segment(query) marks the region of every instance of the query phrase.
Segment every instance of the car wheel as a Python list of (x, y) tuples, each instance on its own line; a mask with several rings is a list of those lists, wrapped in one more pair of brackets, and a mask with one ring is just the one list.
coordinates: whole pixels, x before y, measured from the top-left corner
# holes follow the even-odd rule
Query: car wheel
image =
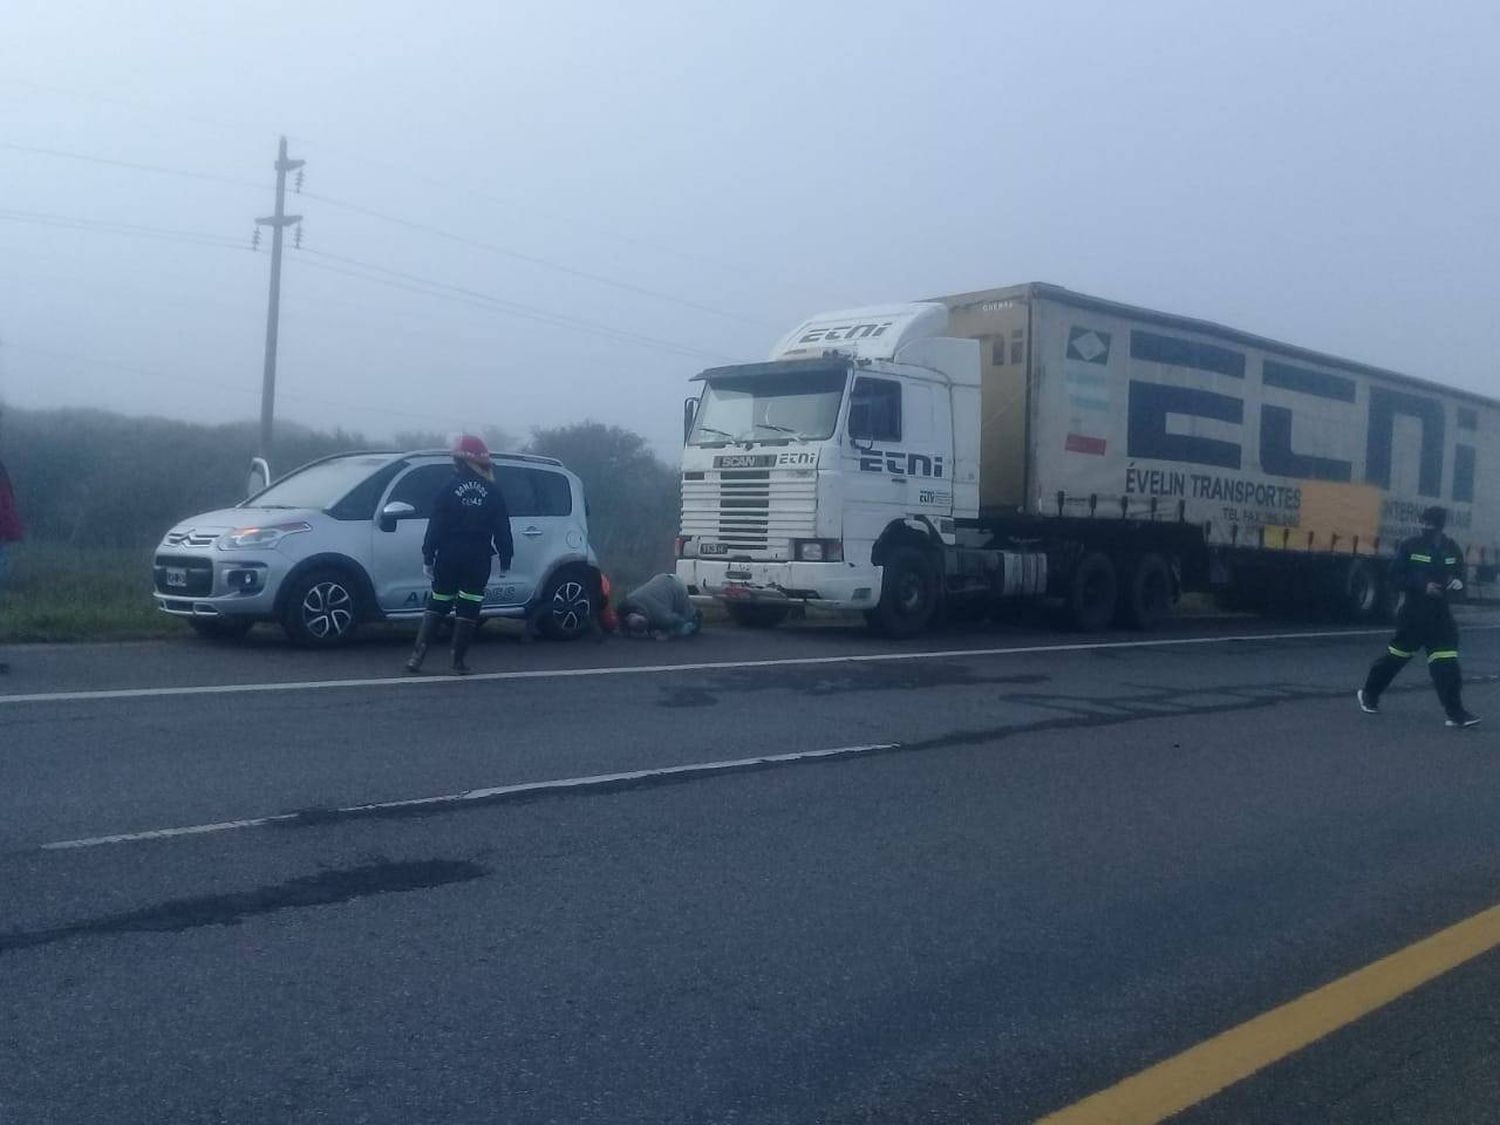
[(594, 608), (590, 598), (586, 576), (575, 570), (564, 570), (548, 582), (538, 606), (538, 625), (543, 635), (554, 640), (574, 640), (589, 631), (594, 614)]
[(876, 608), (867, 614), (867, 620), (875, 631), (887, 637), (904, 638), (915, 636), (927, 630), (938, 610), (938, 580), (936, 570), (928, 553), (913, 547), (896, 547), (890, 554), (883, 566), (881, 598)]
[(218, 618), (194, 618), (189, 621), (190, 628), (201, 637), (218, 642), (229, 642), (241, 640), (249, 633), (254, 624), (254, 620), (246, 618), (222, 617)]
[(299, 645), (318, 648), (335, 647), (348, 641), (358, 627), (361, 615), (357, 588), (348, 575), (336, 570), (317, 570), (297, 579), (288, 592), (282, 619), (283, 627), (289, 638)]
[(728, 616), (736, 625), (747, 628), (764, 629), (774, 628), (787, 618), (791, 607), (779, 605), (729, 603), (726, 607)]

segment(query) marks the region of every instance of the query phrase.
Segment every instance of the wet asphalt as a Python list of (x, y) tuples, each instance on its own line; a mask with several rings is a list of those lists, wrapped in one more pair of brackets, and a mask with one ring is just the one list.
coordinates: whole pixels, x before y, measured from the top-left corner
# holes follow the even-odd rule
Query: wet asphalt
[[(238, 649), (183, 642), (18, 649), (0, 697), (0, 1122), (979, 1122), (1032, 1120), (1500, 900), (1500, 727), (1446, 731), (1420, 666), (1408, 669), (1377, 719), (1354, 710), (1351, 692), (1383, 639), (1366, 635), (1268, 637), (1301, 629), (1231, 618), (1187, 623), (1138, 648), (1127, 633), (1090, 638), (1007, 627), (949, 631), (904, 648), (824, 625), (761, 634), (714, 628), (693, 642), (522, 645), (501, 628), (475, 649), (478, 671), (545, 675), (395, 683), (406, 637), (377, 634), (341, 653), (301, 653), (268, 634)], [(1187, 1112), (1191, 1121), (1492, 1121), (1500, 1029), (1489, 1009), (1500, 961), (1489, 954)], [(869, 745), (885, 749), (822, 760), (648, 776), (459, 802), (390, 805), (470, 790)], [(1463, 643), (1470, 707), (1487, 713), (1500, 699), (1500, 615), (1476, 610)], [(44, 844), (264, 818), (271, 823), (58, 851)], [(86, 693), (217, 686), (236, 690), (92, 697)]]

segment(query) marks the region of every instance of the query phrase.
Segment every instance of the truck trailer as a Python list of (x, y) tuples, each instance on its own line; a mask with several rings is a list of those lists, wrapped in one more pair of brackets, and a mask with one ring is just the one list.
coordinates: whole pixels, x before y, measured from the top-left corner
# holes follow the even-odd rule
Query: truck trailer
[(862, 612), (877, 630), (896, 637), (919, 634), (940, 617), (994, 616), (1022, 605), (1043, 605), (1078, 629), (1151, 628), (1167, 618), (1182, 593), (1211, 592), (1230, 608), (1380, 621), (1394, 609), (1386, 559), (1432, 503), (1449, 508), (1449, 532), (1466, 550), (1471, 592), (1492, 592), (1500, 553), (1500, 403), (1478, 395), (1209, 323), (1034, 284), (823, 314), (804, 321), (778, 343), (767, 362), (710, 368), (696, 376), (701, 391), (685, 403), (678, 574), (695, 596), (720, 601), (740, 625), (770, 628), (799, 605)]

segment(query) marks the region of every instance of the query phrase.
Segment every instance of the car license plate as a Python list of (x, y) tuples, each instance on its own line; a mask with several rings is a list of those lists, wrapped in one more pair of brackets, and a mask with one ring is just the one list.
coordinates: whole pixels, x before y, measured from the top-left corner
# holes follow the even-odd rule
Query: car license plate
[(177, 588), (185, 588), (188, 584), (188, 573), (185, 568), (169, 567), (165, 569), (165, 583), (168, 587)]

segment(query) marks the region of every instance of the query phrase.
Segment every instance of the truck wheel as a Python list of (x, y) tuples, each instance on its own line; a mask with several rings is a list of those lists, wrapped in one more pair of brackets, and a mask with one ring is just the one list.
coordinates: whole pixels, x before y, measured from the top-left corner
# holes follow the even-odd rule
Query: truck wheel
[(938, 606), (938, 584), (936, 570), (930, 558), (923, 552), (913, 547), (897, 547), (892, 551), (883, 567), (882, 597), (875, 609), (867, 613), (867, 620), (875, 631), (887, 637), (898, 638), (912, 637), (926, 630), (935, 616)]
[(1117, 591), (1116, 570), (1109, 556), (1101, 552), (1089, 552), (1082, 557), (1074, 573), (1068, 603), (1069, 618), (1073, 627), (1079, 631), (1092, 632), (1103, 630), (1110, 624), (1116, 609)]
[(1150, 632), (1171, 615), (1173, 581), (1170, 569), (1163, 557), (1154, 553), (1147, 553), (1134, 558), (1126, 569), (1121, 589), (1117, 617), (1126, 628)]
[(287, 592), (282, 622), (286, 634), (295, 643), (306, 647), (331, 648), (347, 642), (356, 630), (361, 618), (358, 588), (348, 575), (338, 570), (314, 570), (297, 579)]
[(729, 617), (738, 626), (757, 629), (772, 629), (785, 620), (790, 611), (790, 607), (780, 605), (728, 603), (726, 609)]
[(1379, 568), (1371, 559), (1354, 559), (1345, 570), (1341, 602), (1344, 614), (1350, 621), (1367, 622), (1380, 620), (1385, 608), (1385, 594)]

